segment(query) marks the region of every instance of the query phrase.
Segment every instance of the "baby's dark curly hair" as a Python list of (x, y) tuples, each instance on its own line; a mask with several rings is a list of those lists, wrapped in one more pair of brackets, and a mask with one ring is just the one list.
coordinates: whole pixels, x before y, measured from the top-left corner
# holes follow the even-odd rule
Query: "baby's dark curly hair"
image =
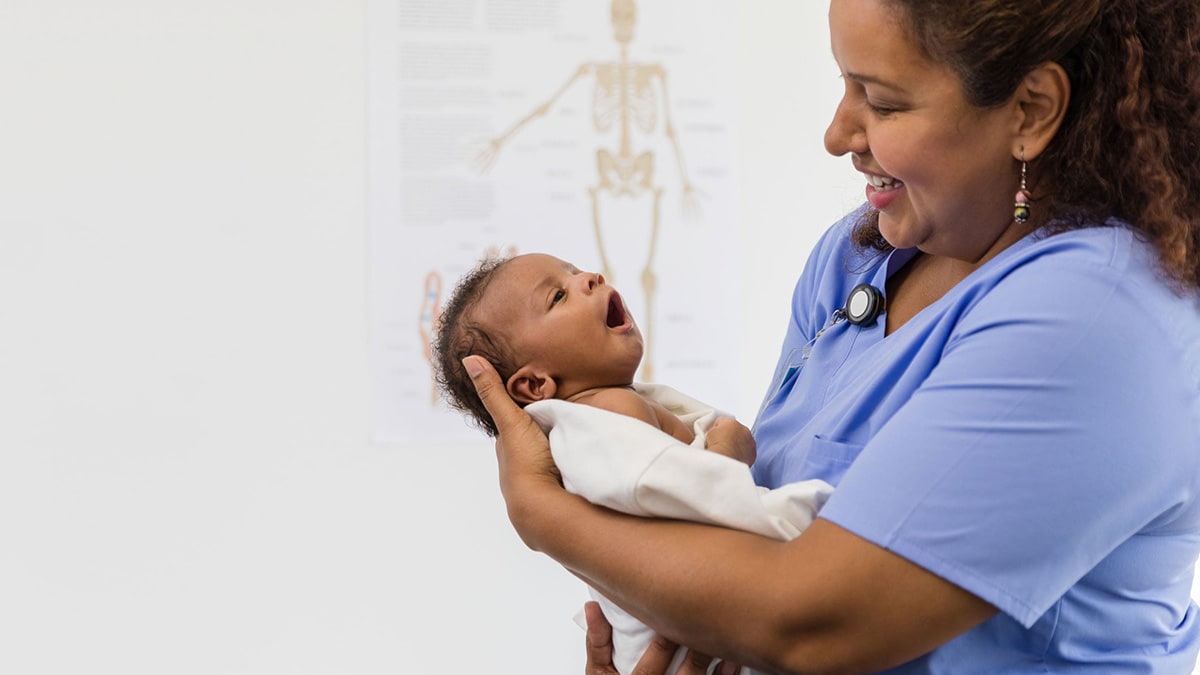
[[(1050, 60), (1062, 66), (1070, 79), (1071, 98), (1060, 130), (1043, 155), (1029, 162), (1030, 183), (1038, 209), (1052, 219), (1054, 231), (1100, 224), (1114, 216), (1125, 220), (1158, 250), (1163, 271), (1177, 290), (1200, 289), (1200, 98), (1200, 2), (1192, 0), (888, 0), (900, 10), (913, 38), (929, 57), (956, 70), (969, 101), (979, 107), (998, 106), (1009, 98), (1029, 71)], [(860, 245), (884, 251), (889, 247), (878, 232), (878, 213), (872, 209), (858, 226), (854, 237)]]
[(462, 364), (462, 359), (472, 354), (486, 358), (496, 369), (502, 381), (506, 381), (516, 371), (518, 364), (508, 345), (484, 329), (475, 319), (475, 312), (488, 286), (509, 258), (487, 258), (461, 278), (449, 298), (437, 321), (432, 349), (436, 380), (445, 401), (453, 408), (466, 413), (470, 422), (494, 438), (498, 432), (495, 423), (478, 396), (471, 380)]

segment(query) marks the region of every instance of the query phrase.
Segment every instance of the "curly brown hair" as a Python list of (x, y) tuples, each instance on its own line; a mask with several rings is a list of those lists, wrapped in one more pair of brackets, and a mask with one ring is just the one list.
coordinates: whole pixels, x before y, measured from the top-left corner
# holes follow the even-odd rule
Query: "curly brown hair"
[[(1071, 97), (1060, 129), (1043, 154), (1029, 163), (1030, 185), (1039, 210), (1053, 221), (1050, 232), (1098, 225), (1113, 217), (1126, 221), (1158, 250), (1163, 271), (1176, 289), (1200, 289), (1200, 3), (1190, 0), (887, 0), (899, 13), (919, 48), (934, 61), (950, 65), (962, 82), (967, 100), (978, 107), (998, 107), (1012, 96), (1025, 76), (1045, 61), (1061, 64), (1070, 79)], [(855, 240), (859, 245), (880, 250), (890, 248), (878, 231), (878, 213), (873, 210), (856, 228)]]
[(517, 363), (509, 347), (477, 322), (474, 315), (487, 287), (509, 258), (489, 258), (483, 260), (459, 280), (437, 320), (432, 348), (435, 378), (443, 398), (451, 407), (467, 414), (469, 422), (494, 438), (498, 433), (495, 422), (484, 406), (462, 364), (462, 359), (469, 355), (484, 356), (495, 368), (504, 382), (516, 371)]

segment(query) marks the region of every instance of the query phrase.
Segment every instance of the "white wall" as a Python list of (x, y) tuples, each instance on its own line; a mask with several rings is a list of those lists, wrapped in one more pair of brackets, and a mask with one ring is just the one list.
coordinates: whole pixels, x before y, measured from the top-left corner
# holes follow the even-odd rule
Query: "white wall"
[[(569, 619), (585, 598), (582, 586), (553, 563), (522, 548), (503, 516), (490, 446), (399, 448), (369, 444), (365, 164), (366, 100), (363, 7), (347, 0), (6, 0), (0, 6), (0, 636), (0, 673), (333, 674), (464, 672), (581, 673), (582, 633)], [(789, 289), (816, 231), (849, 203), (828, 197), (819, 131), (838, 83), (827, 56), (823, 3), (745, 2), (737, 38), (743, 60), (741, 197), (749, 294), (743, 307), (720, 309), (745, 325), (746, 388), (763, 388), (784, 322)]]
[[(365, 164), (365, 60), (362, 6), (347, 0), (4, 0), (0, 16), (0, 673), (330, 674), (512, 672), (555, 674), (582, 671), (582, 633), (568, 620), (584, 599), (582, 586), (553, 563), (522, 548), (503, 516), (487, 442), (460, 447), (380, 447), (369, 444)], [(820, 136), (840, 86), (827, 49), (823, 3), (759, 0), (739, 4), (740, 104), (740, 206), (747, 296), (740, 307), (713, 308), (742, 323), (746, 417), (767, 381), (784, 324), (792, 283), (818, 231), (861, 197), (847, 161), (825, 157)]]

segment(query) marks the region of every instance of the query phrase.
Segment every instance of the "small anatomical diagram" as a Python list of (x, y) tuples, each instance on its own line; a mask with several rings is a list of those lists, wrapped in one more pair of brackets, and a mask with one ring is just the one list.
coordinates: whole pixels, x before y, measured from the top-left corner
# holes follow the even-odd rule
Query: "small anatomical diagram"
[(637, 148), (637, 139), (659, 133), (661, 108), (661, 132), (670, 143), (681, 182), (684, 216), (695, 217), (699, 211), (696, 189), (688, 179), (679, 142), (670, 117), (667, 92), (667, 71), (661, 64), (631, 61), (628, 55), (638, 14), (635, 0), (611, 0), (611, 25), (618, 52), (614, 60), (583, 63), (559, 90), (501, 135), (491, 140), (477, 159), (481, 171), (489, 171), (502, 148), (524, 127), (535, 119), (546, 115), (558, 99), (579, 80), (591, 79), (593, 86), (591, 114), (593, 126), (605, 143), (595, 150), (595, 180), (586, 189), (590, 199), (592, 224), (603, 274), (613, 283), (619, 285), (625, 282), (614, 274), (611, 256), (631, 247), (605, 239), (606, 228), (601, 216), (600, 197), (637, 199), (649, 194), (652, 212), (647, 214), (644, 233), (648, 244), (641, 266), (640, 284), (644, 299), (645, 314), (640, 321), (646, 346), (640, 379), (651, 381), (654, 376), (654, 314), (657, 279), (654, 265), (660, 225), (660, 203), (664, 189), (656, 173), (656, 158), (653, 150)]
[(420, 336), (423, 354), (431, 370), (431, 404), (437, 404), (439, 394), (436, 381), (433, 376), (434, 370), (434, 364), (432, 350), (432, 343), (436, 322), (441, 312), (441, 304), (443, 281), (441, 274), (435, 270), (431, 270), (425, 277), (418, 323), (418, 329)]

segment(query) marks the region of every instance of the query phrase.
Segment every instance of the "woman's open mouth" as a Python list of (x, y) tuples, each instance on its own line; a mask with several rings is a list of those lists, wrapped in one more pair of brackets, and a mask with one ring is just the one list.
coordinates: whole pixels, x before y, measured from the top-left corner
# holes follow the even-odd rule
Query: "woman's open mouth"
[(876, 210), (883, 211), (896, 199), (901, 189), (905, 187), (904, 183), (897, 179), (871, 174), (866, 174), (868, 181), (866, 188), (866, 198)]

